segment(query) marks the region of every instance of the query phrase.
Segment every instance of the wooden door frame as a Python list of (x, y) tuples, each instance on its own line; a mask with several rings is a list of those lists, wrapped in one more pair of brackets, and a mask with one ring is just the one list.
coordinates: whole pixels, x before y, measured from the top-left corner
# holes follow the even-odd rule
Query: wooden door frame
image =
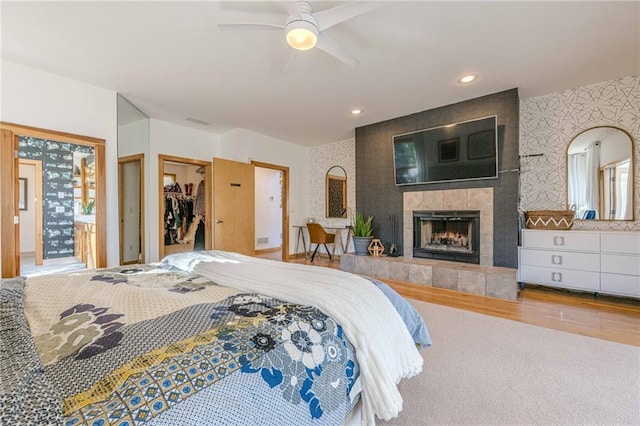
[(140, 239), (140, 263), (144, 264), (146, 259), (145, 234), (145, 199), (144, 195), (145, 191), (145, 175), (144, 170), (145, 162), (144, 160), (145, 154), (143, 153), (131, 155), (118, 158), (118, 184), (119, 188), (118, 193), (119, 217), (119, 261), (120, 265), (124, 265), (123, 258), (123, 246), (124, 242), (123, 235), (124, 231), (123, 210), (123, 194), (122, 189), (124, 185), (123, 179), (124, 175), (124, 164), (138, 162), (139, 163), (140, 173), (140, 180), (139, 185), (140, 197), (139, 201), (140, 215), (139, 231)]
[(205, 168), (205, 228), (205, 250), (211, 250), (212, 246), (212, 197), (213, 191), (209, 188), (212, 188), (212, 163), (207, 161), (161, 154), (158, 154), (158, 218), (159, 232), (158, 236), (159, 260), (165, 257), (164, 242), (164, 163), (166, 161), (181, 163), (187, 166), (196, 166)]
[(36, 160), (19, 158), (18, 160), (19, 165), (31, 166), (35, 167), (35, 197), (36, 201), (35, 212), (35, 260), (35, 265), (40, 267), (43, 263), (43, 240), (42, 217), (43, 213), (42, 200), (42, 160)]
[[(3, 194), (0, 210), (1, 214), (0, 235), (2, 246), (0, 257), (2, 264), (1, 272), (3, 279), (17, 276), (20, 272), (19, 224), (14, 223), (14, 217), (19, 216), (18, 203), (18, 179), (19, 175), (18, 140), (19, 136), (24, 136), (60, 142), (93, 147), (96, 167), (96, 267), (106, 267), (106, 198), (105, 155), (105, 140), (92, 137), (4, 122), (0, 122), (0, 194)], [(12, 197), (5, 194), (14, 194)]]
[(289, 251), (289, 215), (288, 211), (289, 197), (289, 167), (255, 161), (251, 161), (251, 164), (257, 167), (275, 170), (282, 172), (283, 177), (282, 180), (282, 248), (281, 252), (282, 260), (290, 260)]

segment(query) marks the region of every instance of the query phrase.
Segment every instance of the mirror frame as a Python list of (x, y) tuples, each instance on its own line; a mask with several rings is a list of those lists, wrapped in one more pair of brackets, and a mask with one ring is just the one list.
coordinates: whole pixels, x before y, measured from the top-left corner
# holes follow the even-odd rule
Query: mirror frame
[[(347, 175), (346, 171), (343, 167), (338, 165), (335, 165), (330, 167), (326, 173), (325, 178), (325, 218), (345, 218), (347, 213), (346, 209), (347, 207)], [(342, 192), (343, 204), (342, 208), (346, 211), (342, 215), (334, 216), (330, 216), (329, 198), (330, 199), (329, 195), (330, 181), (339, 179), (331, 179), (331, 177), (338, 177), (339, 176), (330, 174), (331, 170), (337, 168), (341, 169), (344, 174), (344, 178), (339, 180), (343, 181), (342, 182), (343, 194)]]
[(635, 150), (634, 139), (628, 131), (618, 127), (610, 125), (602, 125), (598, 126), (594, 126), (581, 131), (573, 136), (566, 147), (565, 154), (565, 178), (566, 208), (568, 211), (570, 205), (569, 200), (569, 149), (572, 143), (582, 134), (595, 129), (608, 128), (623, 132), (629, 139), (631, 146), (631, 167), (630, 167), (632, 191), (631, 190), (632, 198), (632, 214), (630, 219), (581, 219), (575, 218), (575, 220), (594, 222), (630, 222), (635, 221), (636, 214), (635, 213), (635, 195), (636, 191), (635, 184)]

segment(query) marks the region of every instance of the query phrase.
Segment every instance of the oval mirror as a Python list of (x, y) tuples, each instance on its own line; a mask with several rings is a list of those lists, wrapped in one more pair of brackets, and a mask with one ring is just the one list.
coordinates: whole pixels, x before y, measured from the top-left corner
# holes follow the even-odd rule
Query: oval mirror
[(586, 130), (578, 135), (572, 140), (567, 149), (567, 173), (568, 203), (569, 210), (575, 208), (577, 219), (605, 220), (633, 220), (634, 212), (633, 185), (634, 181), (633, 170), (633, 145), (631, 137), (626, 131), (613, 127), (603, 126)]
[(336, 218), (347, 217), (347, 180), (346, 171), (340, 166), (333, 166), (328, 171), (326, 175), (325, 197), (326, 203), (326, 217), (331, 218)]

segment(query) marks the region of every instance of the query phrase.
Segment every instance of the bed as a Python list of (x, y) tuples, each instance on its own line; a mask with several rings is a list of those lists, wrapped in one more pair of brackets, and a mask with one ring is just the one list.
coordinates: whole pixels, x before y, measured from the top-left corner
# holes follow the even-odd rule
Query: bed
[(0, 288), (0, 424), (130, 425), (146, 423), (157, 425), (199, 424), (340, 425), (351, 417), (356, 406), (360, 406), (362, 424), (373, 424), (376, 418), (394, 418), (403, 407), (396, 383), (421, 372), (422, 358), (417, 351), (432, 344), (422, 318), (403, 298), (379, 281), (331, 269), (259, 259), (228, 252), (210, 251), (170, 255), (157, 264), (126, 266), (28, 278), (4, 279)]

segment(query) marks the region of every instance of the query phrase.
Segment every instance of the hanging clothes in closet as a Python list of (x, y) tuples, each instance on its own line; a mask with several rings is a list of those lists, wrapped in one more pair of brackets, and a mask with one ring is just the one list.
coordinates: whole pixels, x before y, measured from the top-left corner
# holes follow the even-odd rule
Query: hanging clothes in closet
[(205, 179), (204, 181), (205, 171), (204, 167), (200, 167), (196, 172), (201, 174), (202, 179), (197, 188), (194, 210), (195, 218), (200, 221), (198, 222), (194, 238), (194, 251), (205, 250), (205, 223), (204, 219), (205, 215)]
[(183, 241), (186, 232), (193, 220), (194, 214), (194, 201), (193, 196), (183, 193), (179, 183), (169, 185), (165, 186), (164, 191), (165, 202), (164, 217), (164, 244), (169, 245), (187, 243), (190, 241)]

